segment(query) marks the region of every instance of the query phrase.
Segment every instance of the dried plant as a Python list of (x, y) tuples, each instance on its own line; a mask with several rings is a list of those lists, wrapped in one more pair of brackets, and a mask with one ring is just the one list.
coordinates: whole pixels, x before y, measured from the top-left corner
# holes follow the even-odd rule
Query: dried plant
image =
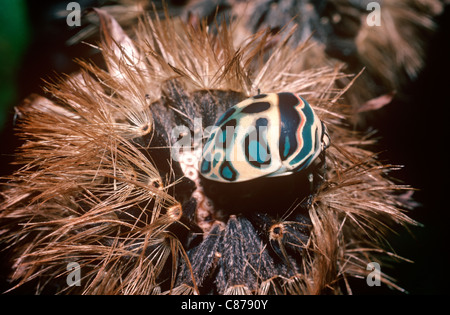
[[(32, 282), (37, 293), (46, 292), (92, 294), (189, 294), (196, 293), (243, 294), (295, 294), (352, 293), (347, 278), (368, 276), (367, 264), (387, 257), (400, 259), (388, 249), (384, 239), (390, 231), (415, 222), (405, 214), (406, 207), (399, 196), (410, 188), (395, 184), (388, 175), (396, 166), (382, 164), (368, 147), (376, 141), (354, 130), (350, 122), (354, 113), (351, 105), (345, 103), (344, 94), (357, 78), (343, 73), (344, 64), (327, 58), (322, 47), (308, 40), (294, 47), (288, 43), (296, 28), (284, 31), (283, 36), (261, 31), (236, 44), (232, 25), (217, 24), (214, 32), (204, 23), (188, 26), (178, 19), (145, 16), (130, 36), (125, 33), (114, 18), (102, 10), (95, 10), (101, 24), (102, 40), (99, 45), (108, 69), (103, 69), (81, 60), (82, 71), (48, 84), (46, 89), (51, 98), (33, 95), (18, 107), (20, 137), (25, 141), (17, 155), (21, 168), (3, 184), (0, 218), (2, 226), (0, 239), (11, 255), (13, 289), (28, 282)], [(326, 178), (306, 208), (307, 216), (292, 218), (293, 209), (305, 208), (304, 202), (277, 210), (278, 216), (270, 217), (263, 212), (249, 214), (233, 213), (212, 225), (209, 230), (202, 229), (197, 215), (202, 191), (197, 182), (182, 172), (185, 166), (172, 158), (171, 149), (177, 140), (171, 133), (174, 127), (185, 124), (192, 133), (197, 131), (193, 118), (202, 117), (203, 127), (210, 126), (229, 106), (259, 93), (290, 91), (306, 97), (329, 130), (332, 144), (326, 153)], [(68, 286), (66, 282), (69, 262), (76, 262), (81, 266), (82, 286)], [(389, 276), (382, 274), (382, 282), (400, 289)], [(284, 253), (281, 259), (274, 254), (274, 248)]]

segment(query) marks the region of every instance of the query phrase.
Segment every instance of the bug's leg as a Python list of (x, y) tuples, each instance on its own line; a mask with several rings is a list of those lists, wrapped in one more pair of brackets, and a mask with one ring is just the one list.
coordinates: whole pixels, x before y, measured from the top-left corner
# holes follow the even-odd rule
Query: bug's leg
[(323, 151), (308, 169), (309, 173), (307, 173), (307, 178), (309, 186), (310, 195), (315, 194), (319, 189), (321, 185), (325, 182), (327, 177), (326, 174), (327, 170), (326, 159), (325, 151)]
[(321, 183), (326, 180), (327, 169), (326, 156), (326, 152), (324, 151), (323, 150), (319, 156), (318, 162), (319, 161), (318, 165), (316, 169), (315, 175), (319, 177), (321, 179), (320, 183)]
[(213, 281), (221, 258), (223, 232), (223, 225), (219, 224), (215, 224), (203, 242), (199, 245), (188, 251), (189, 262), (185, 261), (181, 264), (177, 279), (177, 287), (190, 287), (198, 294), (207, 294), (214, 293), (214, 285)]

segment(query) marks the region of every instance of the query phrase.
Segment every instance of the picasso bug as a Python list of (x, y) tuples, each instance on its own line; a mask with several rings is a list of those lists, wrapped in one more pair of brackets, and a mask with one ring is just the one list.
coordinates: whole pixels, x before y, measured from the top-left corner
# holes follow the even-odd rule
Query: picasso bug
[(228, 109), (217, 121), (214, 129), (204, 147), (199, 168), (201, 176), (207, 180), (226, 183), (239, 183), (265, 177), (279, 177), (300, 172), (308, 168), (329, 145), (330, 141), (326, 128), (307, 101), (297, 94), (283, 92), (285, 93), (272, 93), (256, 95), (243, 101)]
[[(199, 184), (202, 194), (200, 198), (196, 197), (197, 207), (197, 223), (205, 233), (205, 237), (198, 247), (193, 246), (188, 253), (192, 255), (197, 274), (217, 274), (217, 283), (224, 283), (225, 287), (233, 286), (234, 273), (248, 274), (247, 264), (253, 265), (259, 273), (261, 261), (268, 266), (278, 266), (281, 261), (287, 268), (282, 273), (290, 276), (301, 271), (303, 252), (307, 245), (312, 225), (309, 215), (309, 210), (315, 195), (326, 177), (325, 152), (330, 143), (326, 127), (318, 117), (308, 102), (295, 93), (268, 93), (250, 97), (229, 108), (217, 120), (204, 146), (199, 164)], [(191, 284), (189, 268), (182, 268), (178, 277), (178, 283)], [(234, 266), (233, 275), (224, 275), (219, 269), (223, 266)], [(247, 286), (251, 288), (257, 280), (250, 276)], [(205, 208), (205, 200), (210, 201), (209, 205)], [(272, 278), (270, 272), (263, 277)], [(186, 207), (186, 213), (193, 212)], [(266, 256), (259, 255), (263, 251)]]

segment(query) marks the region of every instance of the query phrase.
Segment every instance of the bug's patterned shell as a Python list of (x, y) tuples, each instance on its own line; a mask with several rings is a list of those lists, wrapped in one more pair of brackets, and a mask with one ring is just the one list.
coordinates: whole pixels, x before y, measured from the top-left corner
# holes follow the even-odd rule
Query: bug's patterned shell
[(200, 172), (203, 177), (210, 180), (222, 182), (240, 182), (255, 179), (260, 177), (281, 176), (298, 172), (308, 167), (329, 144), (329, 138), (325, 127), (308, 103), (301, 97), (292, 93), (272, 93), (258, 95), (247, 99), (228, 109), (217, 121), (203, 150), (200, 166)]

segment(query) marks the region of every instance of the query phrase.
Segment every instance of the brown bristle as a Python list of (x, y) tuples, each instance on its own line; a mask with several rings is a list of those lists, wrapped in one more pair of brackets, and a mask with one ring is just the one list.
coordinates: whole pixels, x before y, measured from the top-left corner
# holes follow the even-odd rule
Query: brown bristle
[[(217, 23), (214, 31), (204, 22), (186, 25), (181, 19), (144, 16), (128, 35), (113, 17), (104, 10), (96, 9), (95, 13), (100, 22), (102, 38), (99, 48), (105, 60), (106, 70), (86, 61), (78, 61), (83, 69), (45, 87), (52, 100), (33, 94), (19, 106), (19, 136), (26, 141), (17, 154), (17, 162), (23, 166), (2, 185), (0, 212), (2, 227), (0, 240), (12, 253), (10, 278), (14, 283), (11, 290), (30, 281), (38, 292), (93, 294), (188, 294), (208, 293), (231, 294), (293, 294), (352, 293), (349, 285), (343, 290), (340, 282), (347, 284), (348, 277), (367, 277), (367, 265), (385, 256), (394, 257), (384, 242), (388, 232), (417, 223), (406, 215), (407, 205), (399, 196), (412, 187), (396, 184), (389, 175), (397, 166), (383, 164), (369, 148), (377, 141), (369, 135), (354, 130), (355, 104), (363, 100), (350, 89), (360, 77), (344, 73), (345, 63), (327, 57), (323, 47), (310, 38), (293, 47), (291, 40), (295, 35), (296, 27), (276, 33), (260, 31), (244, 39), (236, 34), (235, 24)], [(223, 215), (205, 196), (190, 160), (180, 164), (171, 153), (175, 142), (171, 133), (177, 125), (188, 126), (187, 134), (197, 132), (194, 118), (201, 117), (204, 129), (228, 108), (253, 94), (288, 91), (304, 96), (327, 127), (332, 143), (326, 152), (326, 176), (309, 203), (301, 200), (275, 218), (241, 213)], [(420, 67), (420, 50), (414, 49), (393, 57), (412, 77)], [(363, 50), (377, 43), (368, 30), (361, 30), (357, 41), (360, 55), (367, 57), (369, 64), (378, 64), (378, 49), (371, 56)], [(81, 286), (69, 286), (66, 282), (69, 262), (77, 262), (81, 269)], [(396, 82), (385, 68), (391, 68), (388, 59), (379, 70), (389, 82)], [(400, 289), (389, 276), (381, 274), (381, 282)], [(427, 27), (429, 19), (413, 21)]]

